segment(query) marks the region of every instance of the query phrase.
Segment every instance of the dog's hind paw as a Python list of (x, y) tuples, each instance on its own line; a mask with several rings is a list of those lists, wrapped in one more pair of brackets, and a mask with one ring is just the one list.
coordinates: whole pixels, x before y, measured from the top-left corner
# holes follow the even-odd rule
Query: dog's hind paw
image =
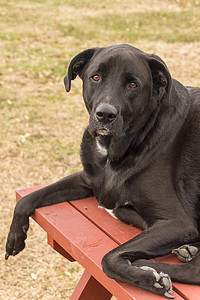
[(184, 262), (188, 262), (192, 260), (199, 251), (198, 247), (196, 247), (192, 245), (186, 244), (188, 245), (184, 245), (176, 249), (174, 249), (173, 248), (172, 253), (176, 255), (180, 261)]
[(166, 274), (162, 272), (158, 273), (155, 269), (147, 266), (142, 266), (141, 269), (147, 271), (151, 271), (153, 274), (155, 278), (155, 282), (153, 284), (153, 288), (154, 286), (155, 290), (151, 290), (157, 294), (162, 295), (170, 299), (174, 299), (175, 297), (171, 295), (172, 289), (172, 285), (170, 277)]

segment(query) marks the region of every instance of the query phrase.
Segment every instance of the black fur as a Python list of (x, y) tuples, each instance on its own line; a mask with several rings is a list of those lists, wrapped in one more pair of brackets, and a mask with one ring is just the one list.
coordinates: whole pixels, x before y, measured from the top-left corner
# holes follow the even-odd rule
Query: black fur
[[(125, 222), (146, 229), (140, 235), (110, 252), (104, 257), (102, 262), (103, 270), (109, 277), (135, 285), (161, 295), (171, 298), (171, 284), (170, 277), (176, 281), (196, 284), (200, 284), (200, 271), (199, 236), (200, 222), (199, 218), (200, 174), (200, 88), (186, 87), (171, 77), (166, 65), (159, 57), (145, 53), (129, 45), (117, 45), (104, 48), (94, 48), (82, 52), (75, 57), (69, 65), (68, 74), (64, 80), (67, 92), (71, 89), (71, 81), (78, 75), (83, 79), (83, 95), (86, 107), (90, 115), (89, 124), (83, 136), (81, 147), (81, 157), (84, 170), (74, 174), (54, 184), (33, 193), (21, 199), (16, 206), (6, 248), (6, 258), (16, 254), (24, 248), (29, 216), (33, 213), (35, 208), (60, 202), (83, 198), (95, 195), (100, 205), (113, 211), (116, 216)], [(188, 245), (174, 250), (179, 258), (186, 261), (190, 261), (187, 268), (183, 265), (162, 264), (147, 260), (170, 253), (174, 249), (187, 243)]]

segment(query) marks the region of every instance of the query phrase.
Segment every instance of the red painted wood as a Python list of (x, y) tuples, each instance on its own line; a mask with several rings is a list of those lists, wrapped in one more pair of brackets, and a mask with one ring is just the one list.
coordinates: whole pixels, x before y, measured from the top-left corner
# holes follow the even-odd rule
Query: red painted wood
[[(56, 241), (59, 244), (86, 269), (104, 286), (113, 294), (122, 299), (133, 299), (134, 291), (128, 291), (123, 285), (109, 279), (107, 277), (101, 270), (101, 259), (107, 252), (116, 247), (116, 243), (109, 238), (91, 223), (87, 220), (68, 203), (64, 203), (60, 204), (54, 205), (48, 207), (37, 209), (34, 217), (37, 223), (47, 231)], [(69, 226), (69, 224), (73, 224), (73, 226)]]
[(189, 300), (200, 300), (200, 286), (194, 285), (189, 285), (178, 283), (177, 282), (175, 286), (174, 284), (174, 290), (180, 294), (184, 299)]
[[(133, 296), (134, 292), (132, 287), (126, 286), (110, 279), (101, 271), (101, 259), (107, 252), (116, 247), (116, 243), (97, 228), (68, 203), (61, 203), (59, 204), (41, 208), (35, 210), (34, 219), (50, 236), (76, 260), (106, 288), (113, 294), (120, 299), (135, 299)], [(23, 192), (17, 191), (18, 195), (25, 195), (24, 189)], [(74, 226), (69, 226), (70, 223)], [(146, 297), (142, 299), (146, 300)]]
[(90, 198), (84, 199), (84, 201), (80, 200), (72, 201), (71, 204), (83, 214), (96, 225), (119, 244), (121, 244), (129, 240), (135, 236), (142, 232), (142, 230), (138, 228), (133, 227), (126, 224), (113, 217), (111, 217), (109, 213), (105, 210), (101, 208), (98, 208), (98, 203), (95, 197)]
[(69, 252), (68, 254), (65, 249), (64, 249), (47, 233), (47, 241), (50, 246), (60, 254), (71, 262), (74, 262), (75, 260), (70, 254), (69, 256)]
[(87, 270), (85, 270), (80, 280), (79, 280), (78, 284), (69, 300), (109, 300), (112, 296), (112, 294), (99, 283), (94, 277), (89, 274)]
[[(119, 244), (121, 244), (129, 240), (141, 232), (141, 230), (125, 224), (122, 222), (110, 216), (108, 212), (103, 209), (98, 209), (98, 203), (96, 198), (90, 198), (82, 200), (72, 201), (72, 205), (78, 209), (82, 213), (91, 221), (111, 237)], [(181, 295), (186, 299), (195, 300), (200, 300), (200, 286), (194, 285), (189, 285), (173, 282), (173, 286), (175, 291)], [(177, 259), (175, 255), (169, 255), (164, 257), (155, 259), (157, 261), (168, 263), (172, 263), (181, 264), (181, 262)]]
[[(100, 263), (103, 256), (109, 251), (116, 247), (117, 243), (104, 234), (97, 226), (90, 222), (80, 213), (68, 203), (62, 203), (38, 209), (35, 211), (34, 218), (39, 225), (64, 249), (75, 259), (107, 289), (119, 299), (138, 299), (142, 300), (151, 299), (163, 299), (163, 297), (158, 296), (135, 287), (122, 283), (120, 283), (110, 279), (102, 272)], [(33, 190), (28, 188), (28, 190), (18, 191), (17, 193), (17, 197), (23, 196)], [(122, 223), (121, 222), (114, 219), (105, 212), (109, 220), (109, 224), (112, 220)], [(117, 224), (118, 231), (121, 230), (125, 235), (124, 228), (121, 229), (121, 224)], [(88, 210), (88, 199), (80, 200), (86, 205)], [(100, 210), (95, 208), (93, 212), (96, 216)], [(177, 300), (183, 298), (175, 293), (172, 294), (175, 295)], [(72, 203), (80, 202), (79, 200)], [(69, 226), (69, 224), (73, 224), (73, 226)], [(116, 224), (115, 226), (115, 230), (116, 232)]]

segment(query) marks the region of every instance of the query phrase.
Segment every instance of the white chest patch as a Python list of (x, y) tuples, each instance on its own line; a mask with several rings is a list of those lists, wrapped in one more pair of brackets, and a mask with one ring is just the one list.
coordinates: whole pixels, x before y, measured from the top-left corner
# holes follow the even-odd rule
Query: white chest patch
[(103, 156), (107, 156), (108, 155), (108, 151), (106, 147), (102, 146), (99, 142), (97, 138), (96, 141), (96, 147), (98, 152)]
[(110, 215), (116, 219), (118, 219), (114, 214), (112, 209), (106, 209), (105, 207), (105, 209)]
[(102, 206), (99, 205), (98, 208), (103, 209), (105, 209), (110, 215), (116, 219), (118, 219), (114, 214), (112, 209), (107, 209)]

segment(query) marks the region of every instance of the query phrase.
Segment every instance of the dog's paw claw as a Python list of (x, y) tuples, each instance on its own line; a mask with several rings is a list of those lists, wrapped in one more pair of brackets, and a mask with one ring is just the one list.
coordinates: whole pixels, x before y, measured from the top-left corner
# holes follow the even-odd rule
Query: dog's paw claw
[(164, 294), (165, 297), (172, 299), (176, 298), (175, 297), (171, 295), (172, 289), (172, 285), (170, 277), (166, 274), (165, 275), (162, 271), (159, 275), (160, 276), (159, 283), (165, 291)]
[(174, 299), (176, 297), (174, 296), (173, 296), (167, 292), (166, 293), (165, 291), (164, 296), (170, 299)]
[(170, 277), (166, 274), (162, 272), (158, 273), (154, 268), (146, 266), (142, 266), (141, 269), (152, 272), (152, 274), (154, 277), (154, 281), (153, 286), (157, 289), (153, 291), (157, 293), (157, 294), (162, 295), (168, 298), (172, 299), (176, 298), (175, 297), (171, 295), (172, 289), (172, 285)]
[(154, 287), (160, 289), (158, 288), (163, 288), (163, 286), (161, 286), (157, 281), (154, 285)]
[(166, 289), (170, 292), (172, 291), (172, 287), (171, 280), (168, 275), (161, 272), (159, 275), (161, 276), (161, 279), (159, 279), (163, 281), (162, 282)]
[(176, 255), (180, 261), (184, 262), (188, 262), (192, 260), (194, 257), (199, 251), (200, 250), (196, 247), (192, 245), (184, 245), (176, 249), (171, 250), (173, 251), (171, 252)]
[(5, 255), (5, 260), (9, 260), (8, 259), (10, 255), (7, 253)]

